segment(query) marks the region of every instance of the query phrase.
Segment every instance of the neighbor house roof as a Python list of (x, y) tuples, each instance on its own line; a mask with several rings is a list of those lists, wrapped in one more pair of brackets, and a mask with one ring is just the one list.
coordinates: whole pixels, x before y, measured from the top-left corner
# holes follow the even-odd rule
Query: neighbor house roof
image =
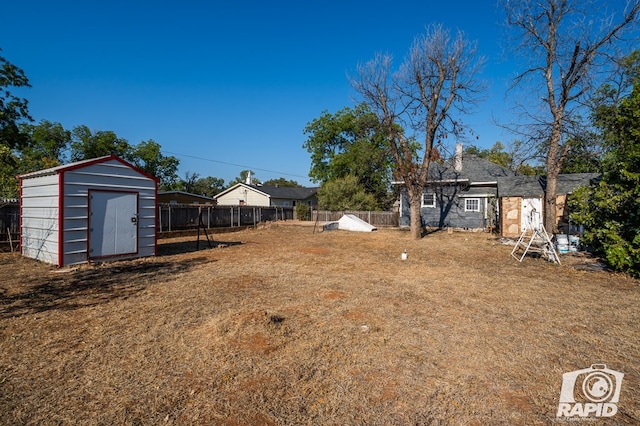
[(277, 186), (255, 185), (250, 185), (243, 183), (239, 183), (216, 195), (216, 199), (234, 190), (239, 187), (244, 187), (251, 190), (265, 195), (271, 198), (295, 200), (305, 200), (317, 194), (318, 188), (316, 187), (291, 187)]
[(318, 188), (316, 187), (295, 187), (273, 186), (252, 186), (258, 190), (267, 194), (271, 197), (280, 199), (303, 200), (310, 198), (317, 194)]
[[(526, 197), (534, 197), (543, 196), (546, 190), (547, 177), (541, 176), (514, 176), (510, 177), (503, 177), (498, 179), (498, 192), (501, 197), (515, 196)], [(571, 194), (577, 187), (589, 185), (599, 178), (601, 174), (595, 173), (577, 173), (573, 174), (559, 174), (557, 184), (557, 194)]]

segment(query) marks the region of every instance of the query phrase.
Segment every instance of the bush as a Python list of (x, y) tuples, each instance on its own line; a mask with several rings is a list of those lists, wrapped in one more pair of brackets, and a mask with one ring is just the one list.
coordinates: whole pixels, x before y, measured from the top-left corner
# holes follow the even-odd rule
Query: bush
[(295, 208), (296, 218), (299, 220), (310, 220), (309, 213), (310, 215), (310, 209), (307, 205), (301, 204), (297, 204)]

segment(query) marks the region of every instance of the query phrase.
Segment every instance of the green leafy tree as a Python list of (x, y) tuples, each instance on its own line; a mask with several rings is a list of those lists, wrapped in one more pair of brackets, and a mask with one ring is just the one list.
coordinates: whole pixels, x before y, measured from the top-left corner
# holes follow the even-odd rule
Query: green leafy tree
[(514, 166), (512, 155), (505, 151), (505, 146), (501, 142), (497, 141), (490, 149), (481, 149), (473, 145), (465, 148), (465, 152), (474, 156), (485, 159), (493, 163), (512, 170)]
[(596, 135), (592, 133), (585, 133), (574, 138), (570, 141), (571, 147), (563, 164), (562, 163), (561, 173), (598, 173), (601, 169), (600, 158), (603, 153), (603, 149), (600, 138)]
[(47, 120), (43, 120), (36, 125), (28, 124), (23, 124), (20, 129), (29, 139), (29, 143), (24, 147), (18, 151), (20, 160), (19, 166), (21, 173), (25, 173), (47, 168), (54, 167), (65, 163), (67, 154), (71, 140), (71, 132), (67, 130), (59, 123), (54, 123)]
[(293, 180), (288, 180), (282, 177), (281, 177), (277, 179), (271, 179), (264, 182), (263, 185), (268, 186), (290, 187), (293, 187), (298, 188), (303, 187), (297, 181)]
[(358, 177), (351, 175), (337, 178), (328, 181), (322, 184), (318, 191), (318, 199), (319, 205), (326, 209), (334, 211), (353, 210), (376, 210), (377, 206), (377, 202), (374, 196), (370, 193), (366, 192), (360, 183)]
[(382, 132), (378, 117), (363, 103), (352, 109), (347, 107), (334, 114), (323, 112), (321, 116), (307, 124), (303, 132), (309, 136), (303, 146), (311, 155), (311, 167), (309, 175), (314, 182), (324, 183), (348, 176), (356, 176), (364, 191), (375, 198), (378, 208), (388, 208), (390, 202), (389, 191), (394, 161), (390, 151), (386, 133)]
[(196, 188), (195, 185), (200, 177), (198, 173), (186, 171), (184, 179), (181, 179), (176, 189), (179, 190), (191, 193), (195, 193)]
[(132, 161), (134, 148), (130, 145), (126, 139), (120, 138), (112, 131), (99, 131), (93, 132), (85, 125), (75, 126), (72, 132), (71, 153), (71, 160), (72, 162), (100, 157), (108, 155), (116, 155), (128, 161)]
[[(28, 143), (28, 137), (20, 131), (19, 124), (26, 121), (28, 122), (33, 121), (28, 111), (28, 101), (24, 98), (19, 97), (10, 92), (9, 88), (31, 87), (24, 71), (0, 56), (0, 146), (8, 147), (9, 149), (20, 148), (24, 146)], [(14, 159), (9, 156), (3, 155), (3, 161), (11, 161)]]
[(205, 177), (196, 179), (191, 192), (196, 194), (203, 195), (209, 197), (213, 197), (219, 193), (224, 189), (224, 179), (209, 176)]
[(581, 188), (575, 191), (569, 205), (573, 222), (586, 226), (583, 241), (587, 244), (598, 254), (604, 257), (610, 265), (616, 269), (627, 272), (636, 277), (640, 277), (640, 119), (640, 79), (636, 79), (630, 94), (622, 99), (617, 105), (603, 107), (596, 110), (594, 118), (597, 126), (602, 129), (606, 150), (601, 161), (602, 167), (602, 178), (597, 185)]
[(17, 198), (19, 195), (19, 183), (16, 177), (19, 174), (18, 165), (19, 160), (12, 150), (7, 146), (0, 144), (0, 199), (10, 198)]
[(164, 156), (161, 151), (161, 146), (151, 139), (150, 140), (141, 142), (131, 149), (131, 157), (133, 164), (157, 178), (162, 188), (168, 188), (175, 184), (178, 180), (177, 170), (179, 165), (179, 161), (176, 157), (170, 156)]
[(66, 131), (59, 123), (54, 123), (44, 120), (38, 124), (20, 123), (20, 133), (26, 137), (27, 142), (12, 149), (4, 145), (0, 145), (0, 184), (3, 198), (17, 198), (19, 194), (19, 183), (17, 175), (57, 166), (63, 164), (70, 139), (70, 132)]

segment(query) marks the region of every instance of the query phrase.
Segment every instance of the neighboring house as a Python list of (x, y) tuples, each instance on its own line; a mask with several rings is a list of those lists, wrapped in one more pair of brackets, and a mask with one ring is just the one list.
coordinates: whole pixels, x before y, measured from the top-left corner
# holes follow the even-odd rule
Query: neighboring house
[[(546, 178), (538, 176), (518, 176), (498, 178), (498, 194), (500, 201), (500, 219), (502, 236), (511, 238), (520, 236), (523, 230), (531, 224), (535, 225), (541, 222), (543, 217), (543, 200), (546, 189)], [(601, 176), (595, 173), (579, 173), (577, 174), (562, 174), (558, 176), (556, 206), (556, 222), (560, 233), (574, 233), (574, 229), (570, 229), (569, 213), (566, 207), (567, 197), (577, 188), (581, 186), (588, 186)]]
[(215, 199), (218, 205), (236, 206), (241, 205), (267, 207), (277, 206), (280, 207), (291, 207), (301, 204), (310, 206), (317, 205), (317, 192), (318, 188), (314, 187), (310, 188), (270, 186), (260, 185), (252, 185), (243, 183), (239, 183), (216, 195)]
[(213, 198), (204, 196), (181, 191), (164, 191), (158, 193), (158, 203), (165, 204), (215, 204), (216, 200)]
[[(484, 229), (496, 226), (497, 218), (497, 208), (498, 179), (513, 176), (513, 172), (508, 169), (486, 160), (462, 153), (462, 144), (457, 144), (455, 157), (451, 160), (441, 163), (431, 163), (429, 170), (429, 178), (421, 202), (421, 220), (423, 226), (443, 228)], [(410, 226), (410, 208), (406, 188), (401, 186), (399, 226)]]

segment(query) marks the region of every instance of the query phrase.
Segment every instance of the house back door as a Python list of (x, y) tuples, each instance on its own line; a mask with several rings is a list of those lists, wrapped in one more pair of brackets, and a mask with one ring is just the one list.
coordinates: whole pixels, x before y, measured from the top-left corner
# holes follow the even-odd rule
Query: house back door
[(138, 194), (126, 192), (96, 191), (90, 191), (89, 196), (90, 200), (89, 207), (89, 258), (95, 258), (137, 253)]
[(521, 230), (532, 229), (539, 228), (542, 222), (542, 198), (522, 198), (521, 219)]

